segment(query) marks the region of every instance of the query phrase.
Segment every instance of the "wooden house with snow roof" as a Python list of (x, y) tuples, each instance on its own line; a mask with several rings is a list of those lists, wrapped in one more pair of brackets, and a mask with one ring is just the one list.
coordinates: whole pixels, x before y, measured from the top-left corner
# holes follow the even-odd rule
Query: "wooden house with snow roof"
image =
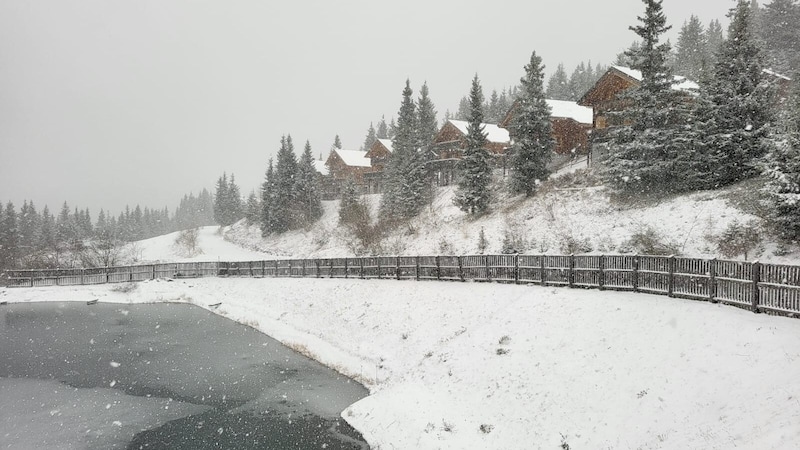
[(393, 152), (392, 141), (389, 139), (377, 139), (367, 151), (365, 157), (370, 160), (371, 168), (369, 172), (364, 173), (364, 182), (367, 193), (381, 193), (383, 189), (383, 173)]
[(335, 182), (341, 183), (351, 179), (358, 185), (363, 185), (363, 177), (365, 173), (371, 171), (371, 166), (370, 159), (365, 157), (366, 152), (362, 151), (346, 150), (335, 148), (331, 151), (325, 163), (328, 169), (330, 178)]
[[(592, 108), (580, 105), (575, 102), (547, 99), (546, 101), (551, 110), (551, 122), (552, 134), (556, 142), (555, 154), (571, 157), (588, 154), (589, 149), (588, 136), (592, 129), (593, 117)], [(516, 100), (500, 124), (501, 127), (508, 129), (515, 113), (517, 103)]]
[[(629, 89), (637, 87), (641, 84), (642, 76), (640, 71), (621, 66), (611, 66), (585, 94), (578, 100), (577, 104), (593, 108), (593, 134), (598, 135), (603, 135), (605, 130), (610, 127), (622, 125), (620, 116), (608, 113), (621, 111), (627, 107), (627, 100), (622, 97), (621, 93)], [(694, 97), (699, 89), (698, 84), (681, 76), (674, 76), (673, 90), (686, 92), (688, 97)]]
[[(450, 119), (444, 124), (437, 134), (432, 143), (431, 150), (435, 155), (433, 163), (434, 171), (438, 173), (439, 184), (443, 185), (450, 184), (453, 180), (457, 162), (461, 160), (466, 146), (466, 139), (468, 132), (468, 121)], [(509, 131), (494, 124), (482, 123), (483, 128), (486, 135), (486, 143), (484, 147), (495, 159), (495, 166), (505, 167), (505, 153), (510, 144)]]

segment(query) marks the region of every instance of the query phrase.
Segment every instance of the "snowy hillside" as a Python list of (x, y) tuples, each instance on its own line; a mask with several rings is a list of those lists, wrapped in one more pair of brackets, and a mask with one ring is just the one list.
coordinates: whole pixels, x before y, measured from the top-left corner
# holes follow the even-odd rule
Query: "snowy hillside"
[[(574, 187), (566, 183), (548, 183), (539, 194), (530, 199), (514, 198), (499, 198), (491, 213), (478, 219), (469, 218), (452, 203), (454, 187), (440, 188), (433, 202), (418, 217), (386, 236), (377, 252), (386, 255), (479, 254), (479, 236), (483, 228), (487, 243), (484, 253), (500, 253), (503, 249), (504, 240), (513, 242), (516, 249), (525, 253), (567, 254), (572, 253), (648, 253), (630, 239), (635, 236), (648, 236), (675, 255), (712, 258), (720, 256), (716, 246), (717, 237), (734, 221), (741, 223), (758, 222), (757, 218), (736, 208), (727, 198), (736, 194), (738, 187), (720, 191), (699, 192), (643, 204), (622, 204), (611, 200), (603, 187)], [(240, 222), (225, 231), (225, 238), (246, 248), (285, 258), (335, 257), (368, 253), (359, 247), (355, 238), (338, 226), (338, 201), (324, 202), (324, 217), (310, 228), (262, 238), (259, 228)], [(776, 256), (775, 244), (766, 239), (749, 259), (774, 262), (797, 262), (798, 253)], [(380, 201), (380, 195), (366, 195), (374, 213)]]

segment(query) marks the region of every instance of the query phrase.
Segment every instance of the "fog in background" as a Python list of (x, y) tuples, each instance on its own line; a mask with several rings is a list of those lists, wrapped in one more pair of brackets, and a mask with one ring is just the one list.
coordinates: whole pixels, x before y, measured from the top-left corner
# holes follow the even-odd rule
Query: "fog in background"
[[(276, 154), (281, 135), (291, 133), (298, 153), (308, 138), (315, 155), (326, 157), (337, 133), (346, 150), (361, 147), (370, 123), (396, 116), (406, 78), (410, 78), (415, 95), (426, 80), (441, 121), (447, 109), (454, 113), (477, 72), (486, 94), (517, 84), (533, 50), (544, 59), (548, 75), (562, 62), (569, 75), (580, 61), (608, 64), (636, 38), (629, 28), (645, 10), (641, 0), (505, 1), (291, 1), (287, 2), (176, 0), (119, 1), (95, 0), (0, 0), (0, 202), (13, 201), (18, 209), (24, 199), (33, 200), (40, 211), (46, 203), (55, 214), (66, 199), (71, 207), (90, 208), (94, 219), (101, 207), (116, 214), (126, 205), (174, 209), (182, 195), (212, 187), (223, 171), (234, 173), (244, 195), (261, 184), (269, 158)], [(664, 0), (673, 45), (681, 25), (693, 13), (705, 24), (716, 17), (727, 27), (726, 12), (736, 4), (733, 0)]]

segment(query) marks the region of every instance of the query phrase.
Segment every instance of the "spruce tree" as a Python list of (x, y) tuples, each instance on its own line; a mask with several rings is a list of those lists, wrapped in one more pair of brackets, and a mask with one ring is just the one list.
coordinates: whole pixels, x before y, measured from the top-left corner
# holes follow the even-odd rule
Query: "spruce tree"
[(538, 184), (549, 176), (547, 165), (555, 148), (555, 141), (553, 137), (550, 118), (551, 110), (544, 97), (543, 87), (544, 69), (541, 58), (533, 51), (529, 64), (525, 66), (525, 75), (521, 80), (521, 91), (512, 121), (509, 130), (514, 143), (511, 152), (510, 166), (511, 170), (511, 180), (510, 187), (513, 193), (529, 196), (534, 192)]
[(426, 167), (420, 147), (419, 121), (415, 104), (412, 98), (413, 92), (407, 79), (403, 93), (403, 97), (398, 115), (398, 120), (395, 128), (396, 132), (392, 141), (393, 153), (388, 162), (385, 174), (385, 189), (382, 197), (380, 210), (381, 216), (385, 219), (401, 220), (410, 218), (415, 216), (426, 202), (428, 193), (426, 177)]
[(484, 101), (481, 87), (477, 73), (472, 82), (469, 99), (469, 117), (463, 158), (460, 165), (461, 173), (455, 197), (454, 202), (461, 210), (472, 215), (481, 215), (489, 209), (491, 197), (490, 188), (492, 171), (490, 161), (490, 155), (484, 147), (487, 141), (483, 123), (484, 118), (482, 109)]
[(378, 124), (378, 127), (376, 131), (376, 138), (379, 139), (388, 139), (390, 138), (389, 133), (388, 125), (387, 125), (384, 117), (382, 116), (381, 120)]
[(419, 149), (418, 162), (423, 165), (425, 184), (425, 191), (422, 198), (423, 201), (432, 198), (432, 186), (433, 170), (432, 163), (435, 158), (432, 146), (434, 140), (439, 131), (435, 107), (429, 95), (429, 90), (425, 82), (420, 89), (420, 96), (418, 100), (418, 128), (417, 132), (418, 136)]
[(370, 149), (377, 139), (376, 131), (374, 127), (372, 122), (371, 122), (368, 129), (363, 146), (362, 147), (362, 151), (369, 151)]
[(217, 181), (214, 199), (214, 203), (213, 207), (214, 213), (214, 219), (217, 224), (224, 226), (229, 225), (228, 221), (226, 205), (229, 196), (228, 191), (229, 185), (227, 175), (228, 174), (224, 173)]
[(37, 250), (55, 250), (57, 245), (56, 230), (56, 222), (54, 216), (49, 212), (49, 208), (45, 205), (42, 212), (42, 224), (38, 241)]
[(254, 225), (260, 223), (261, 211), (261, 206), (255, 191), (251, 191), (247, 198), (245, 205), (245, 218), (248, 225)]
[(669, 43), (660, 41), (662, 35), (671, 28), (666, 23), (661, 0), (643, 0), (646, 15), (638, 17), (639, 25), (630, 27), (642, 40), (638, 50), (629, 55), (633, 69), (640, 71), (642, 78), (639, 87), (624, 92), (623, 99), (630, 105), (623, 113), (623, 117), (631, 126), (616, 127), (611, 134), (611, 152), (605, 163), (603, 174), (606, 183), (616, 190), (631, 193), (649, 193), (663, 191), (678, 191), (686, 189), (685, 174), (675, 171), (675, 161), (683, 147), (683, 135), (688, 117), (688, 112), (680, 93), (672, 89), (673, 76), (667, 64), (670, 48)]
[(303, 152), (298, 163), (297, 170), (297, 182), (295, 188), (298, 209), (298, 215), (300, 218), (299, 226), (306, 226), (315, 222), (322, 216), (323, 212), (321, 200), (319, 192), (318, 179), (310, 142), (306, 141)]
[(710, 67), (707, 49), (707, 43), (702, 23), (695, 15), (691, 15), (689, 20), (683, 24), (679, 34), (676, 49), (675, 62), (674, 66), (676, 74), (684, 76), (691, 80), (697, 81), (701, 79), (702, 73), (705, 69)]
[(766, 55), (765, 65), (769, 68), (784, 74), (792, 74), (800, 70), (800, 4), (795, 0), (774, 0), (764, 6), (759, 34), (763, 42)]
[(227, 189), (226, 206), (225, 214), (226, 218), (226, 223), (229, 225), (234, 223), (242, 218), (244, 214), (240, 189), (236, 183), (234, 174), (232, 174), (230, 178), (229, 184)]
[(275, 171), (272, 158), (270, 158), (268, 164), (268, 168), (265, 175), (265, 179), (261, 189), (261, 213), (260, 224), (263, 237), (276, 231), (277, 225), (274, 212), (276, 197)]
[(338, 149), (342, 149), (342, 144), (339, 136), (338, 133), (335, 137), (334, 141), (332, 145), (331, 150)]
[(765, 191), (772, 208), (771, 220), (773, 227), (779, 236), (786, 241), (797, 243), (800, 239), (800, 84), (795, 84), (793, 92), (789, 99), (788, 113), (784, 118), (783, 135), (777, 142), (772, 152), (767, 156), (763, 171), (769, 178)]
[(707, 71), (710, 71), (716, 62), (716, 55), (725, 39), (723, 30), (720, 21), (714, 18), (709, 24), (705, 31), (706, 50), (705, 52), (708, 58)]
[(273, 189), (274, 197), (271, 204), (270, 213), (273, 232), (282, 233), (297, 227), (300, 222), (299, 212), (296, 203), (297, 163), (291, 136), (287, 135), (281, 139), (281, 146), (278, 152), (274, 172), (274, 185)]
[[(0, 219), (0, 270), (5, 269), (9, 269), (15, 267), (20, 251), (20, 237), (18, 225), (17, 214), (13, 203), (9, 202), (5, 206), (5, 211)], [(2, 206), (0, 203), (0, 210)]]
[(741, 0), (729, 15), (732, 19), (726, 39), (718, 53), (712, 76), (707, 79), (701, 87), (700, 98), (694, 115), (695, 127), (708, 171), (703, 177), (703, 188), (716, 188), (736, 182), (756, 174), (758, 160), (770, 149), (770, 126), (774, 119), (772, 111), (773, 95), (772, 89), (763, 79), (761, 51), (753, 37), (751, 23), (751, 8), (747, 1)]
[(546, 93), (546, 98), (550, 99), (567, 101), (575, 99), (570, 95), (569, 82), (563, 63), (560, 63), (557, 67), (556, 71), (552, 74), (548, 81)]

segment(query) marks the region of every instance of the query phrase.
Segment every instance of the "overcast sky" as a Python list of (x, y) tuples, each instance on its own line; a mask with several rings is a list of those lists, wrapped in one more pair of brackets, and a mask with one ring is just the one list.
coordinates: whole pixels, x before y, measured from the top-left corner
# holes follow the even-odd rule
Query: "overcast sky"
[[(0, 202), (13, 201), (18, 209), (25, 198), (56, 213), (65, 199), (71, 207), (90, 208), (94, 218), (101, 207), (117, 213), (127, 204), (174, 209), (182, 195), (211, 187), (224, 170), (233, 174), (245, 195), (261, 183), (269, 158), (275, 154), (282, 134), (291, 134), (299, 152), (308, 138), (316, 155), (327, 155), (336, 134), (340, 135), (345, 149), (358, 149), (371, 122), (397, 115), (405, 79), (410, 78), (415, 94), (426, 80), (440, 120), (447, 109), (454, 111), (476, 72), (486, 93), (517, 83), (533, 50), (543, 58), (548, 74), (562, 61), (569, 74), (580, 61), (608, 64), (636, 38), (628, 28), (645, 9), (641, 0), (386, 1), (323, 0), (253, 1), (157, 0), (0, 0)], [(693, 13), (705, 23), (724, 16), (735, 0), (664, 0), (673, 43), (681, 24)]]

